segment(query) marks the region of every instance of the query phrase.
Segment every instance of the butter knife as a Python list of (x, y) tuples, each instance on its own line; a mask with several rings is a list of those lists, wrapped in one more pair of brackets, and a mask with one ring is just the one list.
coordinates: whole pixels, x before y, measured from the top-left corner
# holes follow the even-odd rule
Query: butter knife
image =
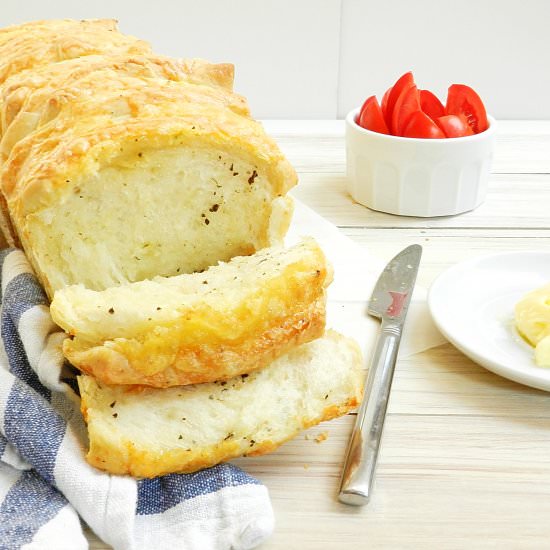
[(421, 245), (412, 245), (403, 250), (388, 263), (375, 285), (368, 308), (368, 314), (381, 319), (381, 329), (371, 361), (364, 397), (358, 412), (354, 428), (351, 436), (343, 471), (339, 495), (340, 502), (351, 505), (359, 506), (367, 504), (371, 494), (382, 433), (402, 331), (415, 282), (422, 252)]

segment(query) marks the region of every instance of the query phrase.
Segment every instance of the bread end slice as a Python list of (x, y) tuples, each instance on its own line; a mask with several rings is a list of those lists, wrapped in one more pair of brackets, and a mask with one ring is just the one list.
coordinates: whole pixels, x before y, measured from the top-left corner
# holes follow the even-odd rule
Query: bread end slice
[(233, 378), (228, 381), (162, 389), (139, 387), (105, 386), (87, 375), (79, 377), (83, 413), (88, 424), (90, 444), (87, 460), (91, 465), (114, 474), (124, 474), (148, 478), (176, 472), (189, 473), (240, 456), (260, 455), (272, 451), (303, 429), (344, 414), (356, 407), (361, 400), (363, 379), (361, 352), (355, 342), (330, 330), (324, 337), (298, 347), (276, 360), (263, 370)]

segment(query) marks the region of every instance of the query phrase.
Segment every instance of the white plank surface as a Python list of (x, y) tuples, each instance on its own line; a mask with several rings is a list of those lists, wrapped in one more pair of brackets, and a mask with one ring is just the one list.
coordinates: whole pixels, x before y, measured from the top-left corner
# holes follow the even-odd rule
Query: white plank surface
[[(279, 144), (292, 163), (301, 174), (311, 172), (327, 172), (344, 174), (345, 160), (345, 143), (343, 139), (345, 132), (345, 124), (343, 120), (296, 121), (290, 120), (267, 120), (263, 123), (269, 133), (278, 137)], [(550, 174), (550, 121), (521, 121), (499, 120), (493, 168), (493, 173), (518, 174)]]
[(294, 191), (294, 195), (328, 217), (336, 225), (350, 227), (420, 227), (433, 228), (438, 227), (517, 228), (545, 228), (548, 222), (550, 174), (494, 174), (490, 179), (487, 197), (484, 203), (474, 211), (451, 217), (428, 218), (398, 217), (366, 209), (357, 203), (350, 204), (350, 198), (346, 189), (346, 178), (343, 172), (318, 174), (312, 173), (301, 174), (301, 187)]
[[(275, 533), (261, 550), (334, 550), (342, 548), (394, 549), (399, 548), (429, 549), (502, 548), (540, 549), (548, 547), (550, 503), (550, 394), (500, 378), (469, 360), (449, 344), (398, 361), (390, 402), (373, 499), (365, 509), (353, 509), (340, 504), (335, 499), (345, 447), (354, 418), (352, 414), (309, 430), (270, 455), (235, 462), (269, 486), (277, 521)], [(491, 178), (491, 191), (485, 204), (470, 215), (424, 220), (375, 213), (353, 203), (345, 191), (343, 134), (340, 122), (269, 122), (265, 123), (300, 170), (301, 183), (295, 194), (334, 223), (351, 238), (377, 256), (387, 260), (403, 247), (416, 241), (425, 247), (418, 281), (427, 287), (446, 267), (467, 258), (501, 250), (550, 249), (550, 149), (543, 146), (550, 131), (550, 123), (508, 122), (499, 128), (499, 142), (508, 145), (499, 152), (496, 164), (507, 169)], [(92, 549), (102, 550), (107, 547), (89, 533)], [(326, 430), (328, 440), (317, 444), (312, 438)]]

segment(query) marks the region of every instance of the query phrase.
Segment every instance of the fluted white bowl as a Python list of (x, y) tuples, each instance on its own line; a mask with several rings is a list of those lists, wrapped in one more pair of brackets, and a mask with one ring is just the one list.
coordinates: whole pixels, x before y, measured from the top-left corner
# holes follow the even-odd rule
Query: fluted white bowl
[(495, 120), (489, 116), (489, 128), (481, 133), (465, 137), (441, 139), (422, 139), (391, 136), (370, 131), (359, 126), (355, 121), (360, 109), (355, 109), (346, 116), (346, 149), (348, 190), (355, 201), (375, 210), (400, 215), (426, 217), (453, 215), (473, 210), (485, 200), (493, 155), (495, 138)]

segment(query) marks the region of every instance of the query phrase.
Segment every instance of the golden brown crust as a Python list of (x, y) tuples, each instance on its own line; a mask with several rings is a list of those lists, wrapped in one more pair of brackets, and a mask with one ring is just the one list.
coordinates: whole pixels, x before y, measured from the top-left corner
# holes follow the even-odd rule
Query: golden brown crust
[(21, 243), (17, 235), (17, 233), (12, 223), (6, 199), (3, 193), (0, 190), (0, 248), (13, 247), (21, 248)]
[(100, 54), (105, 52), (116, 53), (145, 54), (151, 51), (149, 44), (141, 40), (119, 33), (117, 29), (116, 20), (53, 20), (27, 23), (22, 25), (5, 28), (0, 33), (0, 85), (11, 75), (33, 67), (86, 55)]
[(35, 20), (19, 24), (15, 24), (0, 28), (0, 45), (8, 39), (15, 33), (21, 33), (19, 32), (29, 33), (34, 30), (43, 28), (50, 29), (54, 28), (61, 32), (68, 28), (74, 28), (75, 26), (88, 25), (97, 28), (101, 28), (107, 31), (118, 31), (118, 21), (115, 19), (90, 19), (77, 21), (77, 20), (67, 18), (65, 19), (51, 19)]
[[(131, 76), (138, 78), (155, 78), (221, 87), (228, 92), (232, 92), (233, 68), (232, 64), (214, 64), (201, 59), (175, 59), (164, 56), (148, 55), (105, 54), (86, 56), (46, 65), (17, 73), (6, 80), (0, 90), (0, 114), (2, 143), (2, 154), (7, 157), (13, 144), (21, 137), (21, 130), (28, 132), (43, 124), (44, 114), (47, 110), (46, 119), (50, 118), (52, 109), (63, 96), (75, 95), (89, 88), (96, 89), (98, 81), (103, 81), (101, 72), (94, 79), (92, 75), (101, 71), (111, 70), (111, 81), (114, 75)], [(249, 114), (244, 98), (235, 95), (238, 100), (242, 114)], [(30, 118), (34, 123), (34, 127), (29, 127)], [(14, 136), (6, 137), (8, 130)], [(83, 79), (82, 85), (77, 83)]]
[[(233, 91), (234, 73), (234, 65), (230, 63), (212, 63), (206, 60), (198, 58), (192, 59), (172, 59), (172, 63), (176, 64), (175, 75), (178, 76), (180, 71), (187, 75), (190, 80), (193, 81), (222, 87), (229, 91)], [(171, 78), (171, 80), (180, 80), (180, 78)]]
[[(64, 355), (75, 367), (107, 384), (138, 384), (160, 387), (193, 384), (225, 379), (263, 367), (292, 348), (321, 336), (324, 331), (326, 312), (326, 289), (332, 280), (332, 270), (319, 246), (310, 238), (289, 249), (266, 249), (247, 257), (235, 258), (228, 263), (212, 267), (202, 274), (185, 275), (156, 282), (140, 283), (96, 293), (78, 286), (56, 292), (50, 310), (54, 321), (71, 336), (63, 344)], [(139, 314), (133, 310), (135, 299), (140, 300)]]
[[(80, 370), (107, 384), (141, 384), (160, 388), (224, 380), (237, 375), (251, 372), (266, 365), (295, 346), (312, 341), (324, 334), (325, 322), (325, 301), (324, 296), (305, 309), (289, 312), (285, 318), (271, 318), (268, 327), (258, 327), (244, 338), (215, 341), (209, 339), (203, 342), (197, 339), (196, 343), (190, 345), (177, 335), (188, 336), (186, 327), (181, 326), (163, 331), (162, 338), (148, 337), (144, 343), (135, 340), (117, 339), (89, 349), (79, 350), (72, 339), (64, 340), (63, 351), (65, 357)], [(150, 369), (156, 371), (151, 374), (146, 374)]]

